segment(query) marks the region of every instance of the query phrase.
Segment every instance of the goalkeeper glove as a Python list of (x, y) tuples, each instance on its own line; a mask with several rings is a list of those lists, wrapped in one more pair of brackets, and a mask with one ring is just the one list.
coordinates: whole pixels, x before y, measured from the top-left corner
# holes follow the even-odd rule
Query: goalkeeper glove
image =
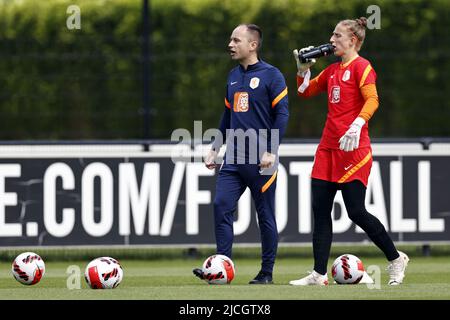
[(303, 63), (300, 61), (298, 56), (299, 54), (300, 53), (304, 51), (310, 50), (314, 46), (308, 46), (310, 47), (306, 47), (299, 50), (295, 49), (293, 50), (293, 54), (296, 61), (297, 67), (298, 72), (297, 73), (299, 76), (304, 78), (305, 75), (307, 70), (313, 65), (316, 63), (316, 59), (307, 59), (310, 61)]
[(364, 119), (360, 117), (357, 117), (350, 126), (350, 127), (346, 132), (340, 139), (339, 141), (340, 145), (340, 149), (345, 151), (347, 152), (352, 151), (358, 148), (359, 146), (360, 135), (362, 127), (365, 123)]

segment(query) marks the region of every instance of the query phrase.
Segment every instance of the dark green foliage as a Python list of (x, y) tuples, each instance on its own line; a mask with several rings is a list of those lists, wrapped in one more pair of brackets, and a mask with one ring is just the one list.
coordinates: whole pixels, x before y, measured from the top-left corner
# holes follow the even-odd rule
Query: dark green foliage
[[(203, 130), (217, 126), (223, 107), (223, 96), (228, 72), (234, 65), (226, 51), (230, 33), (240, 22), (252, 22), (260, 25), (264, 32), (262, 58), (278, 67), (285, 75), (289, 90), (291, 116), (287, 137), (320, 137), (326, 114), (326, 95), (308, 100), (296, 98), (295, 65), (292, 55), (292, 49), (327, 42), (338, 20), (368, 15), (365, 8), (376, 3), (381, 9), (381, 30), (368, 30), (361, 55), (369, 59), (377, 72), (380, 108), (370, 123), (373, 137), (420, 136), (450, 136), (450, 104), (446, 96), (450, 93), (450, 85), (446, 78), (450, 71), (449, 47), (450, 43), (450, 2), (443, 0), (380, 1), (288, 0), (281, 1), (203, 0), (151, 0), (152, 43), (151, 48), (151, 83), (150, 94), (152, 102), (151, 133), (154, 138), (168, 139), (175, 128), (186, 128), (192, 132), (194, 120), (203, 120)], [(33, 0), (16, 1), (0, 0), (0, 139), (140, 139), (143, 135), (141, 42), (142, 26), (142, 1), (113, 0), (109, 1), (91, 0), (68, 1), (60, 0), (37, 1)], [(75, 3), (81, 8), (81, 30), (66, 29), (67, 7)], [(314, 76), (335, 58), (323, 58), (313, 68)]]

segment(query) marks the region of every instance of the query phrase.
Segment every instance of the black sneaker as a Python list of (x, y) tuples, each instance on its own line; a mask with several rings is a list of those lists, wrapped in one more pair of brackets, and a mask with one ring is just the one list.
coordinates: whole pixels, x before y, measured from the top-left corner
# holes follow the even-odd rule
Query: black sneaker
[(202, 280), (204, 280), (204, 277), (203, 272), (201, 268), (195, 268), (194, 267), (193, 272), (194, 275)]
[(256, 277), (248, 283), (251, 284), (273, 284), (272, 275), (272, 273), (271, 273), (260, 271)]

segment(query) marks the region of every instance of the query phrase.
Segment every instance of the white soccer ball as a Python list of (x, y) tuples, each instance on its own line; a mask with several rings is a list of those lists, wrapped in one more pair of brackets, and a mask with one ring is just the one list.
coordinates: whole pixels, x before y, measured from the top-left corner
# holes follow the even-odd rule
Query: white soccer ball
[(89, 286), (93, 289), (113, 289), (117, 287), (121, 282), (123, 278), (123, 270), (120, 264), (116, 259), (109, 257), (100, 257), (91, 261), (87, 266), (85, 272), (85, 279)]
[(25, 252), (20, 254), (16, 257), (12, 263), (12, 273), (15, 279), (19, 282), (25, 285), (33, 285), (39, 282), (43, 276), (45, 272), (45, 264), (43, 260), (40, 256), (33, 252)]
[(204, 279), (210, 284), (229, 284), (233, 279), (235, 275), (235, 269), (233, 261), (225, 255), (216, 254), (209, 257), (204, 261), (202, 268)]
[(365, 270), (362, 261), (357, 257), (351, 254), (345, 254), (338, 257), (334, 262), (332, 266), (332, 275), (337, 284), (356, 284), (360, 282), (364, 275)]

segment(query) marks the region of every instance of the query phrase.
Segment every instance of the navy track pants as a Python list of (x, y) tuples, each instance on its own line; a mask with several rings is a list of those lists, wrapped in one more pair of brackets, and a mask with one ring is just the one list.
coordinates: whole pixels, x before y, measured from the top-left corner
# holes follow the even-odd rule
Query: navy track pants
[(260, 174), (259, 165), (240, 165), (224, 164), (219, 172), (216, 184), (216, 193), (214, 201), (215, 230), (217, 253), (225, 255), (231, 258), (232, 254), (234, 214), (236, 210), (238, 201), (248, 186), (249, 188), (256, 208), (261, 238), (262, 259), (261, 270), (272, 273), (278, 245), (278, 236), (275, 213), (276, 170), (272, 175)]

